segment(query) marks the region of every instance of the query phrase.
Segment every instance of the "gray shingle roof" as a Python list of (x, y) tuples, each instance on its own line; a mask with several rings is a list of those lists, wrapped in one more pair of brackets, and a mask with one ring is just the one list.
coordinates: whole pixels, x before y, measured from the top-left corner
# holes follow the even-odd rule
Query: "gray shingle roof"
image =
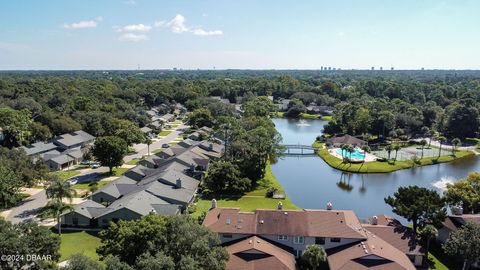
[(92, 194), (92, 195), (100, 193), (104, 193), (116, 198), (120, 197), (122, 195), (126, 194), (132, 190), (135, 187), (136, 181), (124, 176), (121, 176), (121, 177), (113, 181), (112, 181), (99, 189)]
[(76, 131), (71, 133), (65, 134), (62, 135), (55, 139), (55, 143), (68, 147), (84, 143), (86, 143), (94, 139), (95, 138), (91, 135), (85, 132), (80, 130), (81, 131)]
[(61, 215), (65, 215), (71, 212), (75, 212), (79, 214), (88, 218), (93, 218), (98, 216), (107, 211), (106, 207), (102, 205), (91, 200), (87, 200), (87, 201), (81, 203), (77, 205), (70, 211), (64, 213)]
[(124, 208), (128, 209), (141, 215), (146, 215), (155, 210), (153, 205), (168, 204), (167, 202), (149, 193), (142, 189), (141, 191), (128, 194), (121, 198), (115, 201), (106, 208), (109, 209), (100, 216), (104, 216), (111, 213)]
[(59, 165), (66, 164), (66, 163), (74, 161), (74, 159), (68, 155), (66, 154), (62, 154), (60, 155), (50, 159), (50, 161), (55, 163)]
[(32, 145), (22, 147), (26, 152), (27, 155), (34, 155), (47, 152), (58, 148), (56, 147), (59, 147), (52, 143), (36, 142), (38, 143), (30, 144)]

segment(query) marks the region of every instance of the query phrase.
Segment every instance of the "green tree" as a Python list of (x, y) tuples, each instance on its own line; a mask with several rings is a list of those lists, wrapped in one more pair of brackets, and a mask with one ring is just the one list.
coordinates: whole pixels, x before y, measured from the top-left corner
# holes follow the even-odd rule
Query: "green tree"
[(13, 147), (24, 145), (30, 134), (30, 128), (32, 124), (32, 116), (30, 111), (24, 109), (19, 111), (12, 109), (8, 107), (0, 108), (0, 127), (2, 127), (5, 138), (2, 142), (4, 146)]
[(390, 144), (388, 144), (385, 148), (386, 152), (387, 150), (388, 156), (389, 161), (390, 159), (391, 153), (393, 150), (394, 149), (392, 145)]
[(422, 160), (424, 156), (424, 150), (425, 146), (427, 143), (428, 142), (424, 139), (422, 139), (419, 144), (421, 145), (421, 156)]
[(145, 140), (146, 145), (147, 143), (147, 156), (150, 156), (150, 146), (152, 143), (153, 142), (150, 138), (146, 137)]
[(446, 215), (445, 201), (436, 191), (421, 187), (415, 186), (410, 186), (406, 187), (399, 187), (397, 191), (391, 196), (389, 196), (384, 199), (386, 203), (392, 207), (394, 213), (399, 215), (405, 218), (413, 224), (413, 229), (414, 233), (417, 233), (418, 227), (422, 227), (427, 224), (437, 224), (442, 221), (443, 221)]
[(455, 156), (455, 153), (458, 147), (461, 143), (461, 140), (458, 138), (454, 138), (452, 141), (453, 149), (453, 153)]
[(219, 160), (213, 163), (209, 167), (206, 176), (204, 180), (204, 184), (212, 193), (217, 194), (241, 194), (245, 192), (249, 189), (251, 185), (251, 181), (249, 179), (240, 177), (242, 176), (237, 166), (228, 161)]
[(394, 151), (395, 149), (395, 154), (394, 161), (398, 160), (397, 159), (398, 152), (401, 148), (402, 147), (398, 144), (395, 144), (393, 147)]
[[(102, 244), (96, 251), (104, 258), (110, 255), (117, 256), (122, 261), (127, 263), (132, 266), (141, 262), (151, 266), (161, 262), (161, 265), (169, 265), (168, 261), (172, 260), (175, 266), (173, 269), (191, 269), (186, 266), (194, 266), (194, 269), (209, 269), (216, 270), (224, 269), (228, 258), (228, 254), (224, 248), (220, 246), (220, 241), (217, 234), (209, 231), (198, 223), (196, 219), (188, 216), (163, 216), (151, 214), (138, 220), (126, 221), (120, 221), (117, 223), (111, 223), (109, 228), (100, 233)], [(156, 254), (157, 256), (150, 256), (147, 254)], [(164, 255), (158, 255), (160, 253)]]
[(193, 111), (188, 114), (188, 123), (194, 127), (199, 128), (204, 126), (208, 127), (212, 127), (214, 124), (214, 119), (211, 113), (208, 109), (204, 108), (200, 108)]
[(447, 138), (443, 137), (445, 136), (437, 135), (436, 138), (439, 142), (440, 145), (439, 146), (438, 158), (440, 158), (442, 149), (442, 145), (443, 141)]
[(325, 251), (322, 246), (316, 245), (310, 245), (306, 247), (306, 248), (300, 259), (300, 269), (303, 270), (313, 270), (320, 269), (323, 262), (325, 262), (327, 258), (327, 255)]
[(110, 255), (105, 258), (106, 269), (104, 270), (135, 270), (131, 266), (126, 263), (121, 261), (119, 257)]
[(258, 96), (260, 97), (255, 97), (248, 101), (244, 104), (244, 116), (247, 117), (253, 116), (262, 117), (268, 117), (272, 112), (276, 111), (275, 105), (274, 105), (272, 101), (265, 96)]
[(38, 260), (33, 261), (21, 260), (16, 260), (12, 261), (4, 260), (0, 260), (0, 269), (54, 269), (56, 262), (59, 258), (60, 237), (50, 231), (49, 227), (40, 226), (32, 221), (13, 224), (2, 219), (0, 219), (0, 254), (19, 254), (52, 255), (52, 261)]
[(48, 203), (47, 208), (53, 212), (57, 220), (58, 232), (61, 235), (61, 223), (60, 217), (62, 213), (72, 208), (63, 202), (63, 199), (69, 199), (71, 203), (76, 191), (74, 190), (68, 181), (64, 181), (54, 174), (50, 183), (46, 190), (47, 197), (52, 200)]
[(371, 149), (368, 145), (363, 145), (361, 148), (364, 152), (363, 162), (365, 162), (365, 160), (367, 153), (368, 153), (372, 150)]
[(127, 143), (127, 147), (136, 144), (141, 143), (145, 140), (145, 136), (138, 126), (134, 123), (128, 120), (118, 119), (114, 119), (107, 129), (107, 134), (111, 136), (116, 136), (123, 139)]
[(449, 237), (443, 246), (445, 253), (451, 256), (456, 256), (464, 259), (463, 269), (465, 270), (470, 268), (471, 264), (479, 260), (480, 256), (480, 225), (472, 222), (467, 222), (464, 226), (456, 231), (451, 233)]
[(162, 252), (157, 252), (154, 257), (148, 253), (145, 253), (139, 256), (137, 259), (135, 266), (136, 269), (149, 270), (155, 270), (159, 269), (166, 270), (175, 270), (175, 264), (171, 257), (167, 256)]
[(22, 186), (22, 183), (19, 176), (11, 169), (6, 166), (0, 162), (0, 199), (2, 203), (2, 207), (7, 208), (17, 203), (20, 199), (20, 190)]
[(86, 256), (82, 254), (74, 254), (69, 260), (66, 267), (62, 269), (69, 270), (102, 270), (104, 269), (102, 265)]
[(469, 174), (467, 178), (456, 182), (452, 184), (447, 184), (447, 189), (444, 194), (447, 204), (452, 207), (461, 206), (465, 213), (480, 213), (480, 173), (474, 172)]
[(30, 128), (31, 131), (30, 136), (30, 142), (33, 143), (37, 141), (45, 141), (49, 140), (52, 136), (52, 134), (48, 126), (42, 124), (38, 122), (33, 122)]
[(425, 253), (428, 254), (431, 240), (436, 238), (438, 235), (438, 231), (435, 227), (435, 226), (428, 224), (421, 230), (420, 235), (421, 239), (426, 243), (426, 249)]
[(117, 167), (123, 165), (123, 159), (127, 153), (127, 143), (121, 138), (114, 136), (109, 136), (105, 137), (100, 137), (96, 139), (93, 147), (92, 152), (95, 157), (102, 165), (109, 167), (109, 172), (112, 173), (113, 167)]
[(355, 150), (354, 146), (350, 145), (348, 145), (347, 150), (347, 151), (349, 154), (349, 160), (351, 163), (352, 159), (352, 153), (356, 151)]

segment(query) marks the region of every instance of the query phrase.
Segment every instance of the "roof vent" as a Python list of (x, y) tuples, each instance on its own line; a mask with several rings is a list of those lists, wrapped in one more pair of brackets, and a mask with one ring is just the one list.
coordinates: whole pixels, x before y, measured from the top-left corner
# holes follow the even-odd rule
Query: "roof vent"
[(328, 202), (327, 205), (327, 210), (332, 210), (333, 208), (333, 204), (330, 202)]
[(373, 216), (372, 219), (371, 223), (373, 224), (371, 225), (378, 225), (378, 217), (377, 216)]
[(264, 224), (264, 220), (260, 220), (259, 222), (260, 224)]
[(226, 219), (226, 224), (229, 225), (231, 224), (231, 219), (229, 218)]
[(282, 210), (283, 206), (282, 202), (280, 200), (277, 205), (278, 210)]
[(249, 244), (252, 244), (252, 240), (249, 240)]
[(463, 207), (461, 206), (457, 206), (455, 209), (455, 215), (462, 215), (463, 213)]
[(284, 212), (284, 215), (288, 215), (288, 212)]
[(176, 187), (178, 188), (182, 188), (182, 181), (179, 177), (176, 181)]

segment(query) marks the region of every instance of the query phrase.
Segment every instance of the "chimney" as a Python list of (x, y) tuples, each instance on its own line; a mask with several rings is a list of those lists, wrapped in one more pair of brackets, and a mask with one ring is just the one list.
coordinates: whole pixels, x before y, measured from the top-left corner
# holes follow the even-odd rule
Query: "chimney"
[(371, 222), (372, 225), (378, 225), (378, 217), (377, 216), (373, 216)]
[(279, 201), (277, 206), (278, 210), (282, 210), (283, 209), (283, 205), (281, 201)]
[(210, 151), (213, 150), (213, 143), (210, 143), (209, 145), (209, 149)]
[(176, 188), (182, 188), (182, 181), (179, 177), (176, 181)]
[(211, 205), (211, 209), (215, 209), (217, 207), (217, 203), (216, 199), (212, 199)]
[(327, 204), (327, 208), (326, 206), (327, 210), (332, 210), (333, 208), (333, 204), (330, 202), (328, 202)]
[(455, 215), (462, 215), (463, 213), (463, 207), (461, 206), (457, 206), (455, 209)]

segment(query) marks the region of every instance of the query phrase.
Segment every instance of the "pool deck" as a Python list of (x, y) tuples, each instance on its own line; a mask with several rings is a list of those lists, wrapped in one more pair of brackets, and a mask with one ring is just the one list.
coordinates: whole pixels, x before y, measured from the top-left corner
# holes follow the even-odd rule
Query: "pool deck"
[[(355, 158), (352, 158), (352, 161), (363, 162), (361, 161), (369, 162), (376, 161), (377, 157), (377, 156), (374, 155), (369, 153), (365, 153), (365, 161), (363, 158), (359, 159)], [(336, 158), (343, 159), (342, 155), (339, 152), (338, 154), (338, 149), (342, 150), (339, 148), (333, 148), (328, 150), (330, 154), (336, 157)], [(356, 149), (356, 150), (361, 151), (361, 150)], [(347, 156), (348, 158), (348, 155)]]

